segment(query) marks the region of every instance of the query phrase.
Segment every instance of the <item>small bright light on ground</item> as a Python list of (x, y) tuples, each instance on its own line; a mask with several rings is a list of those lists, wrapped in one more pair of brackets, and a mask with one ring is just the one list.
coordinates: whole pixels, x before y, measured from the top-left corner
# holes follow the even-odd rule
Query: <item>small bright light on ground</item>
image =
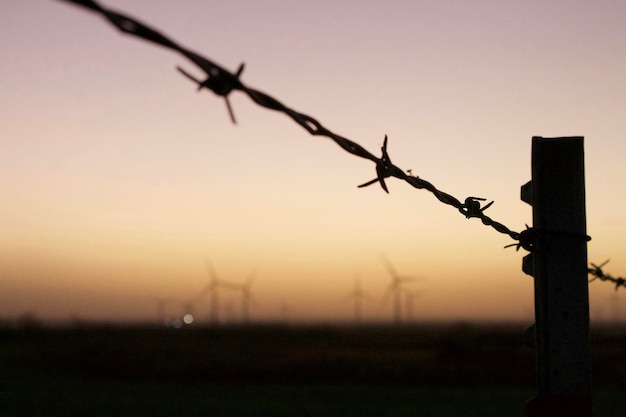
[(190, 314), (186, 314), (183, 319), (184, 323), (189, 325), (189, 324), (193, 323), (194, 319), (192, 315)]

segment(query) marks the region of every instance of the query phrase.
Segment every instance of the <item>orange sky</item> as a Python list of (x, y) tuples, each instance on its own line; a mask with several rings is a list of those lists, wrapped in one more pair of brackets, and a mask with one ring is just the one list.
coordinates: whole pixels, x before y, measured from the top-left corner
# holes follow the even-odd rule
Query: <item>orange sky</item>
[[(204, 261), (210, 257), (221, 279), (242, 283), (254, 269), (252, 318), (258, 320), (285, 318), (292, 320), (348, 320), (353, 316), (350, 295), (357, 274), (372, 300), (362, 304), (365, 319), (391, 320), (391, 305), (379, 301), (390, 278), (380, 259), (383, 253), (400, 273), (424, 278), (410, 287), (421, 291), (413, 303), (414, 319), (533, 319), (532, 279), (521, 272), (522, 252), (501, 249), (514, 241), (438, 202), (430, 193), (390, 179), (388, 196), (378, 187), (356, 188), (375, 175), (373, 164), (348, 154), (327, 138), (312, 137), (286, 116), (258, 107), (241, 93), (230, 97), (239, 123), (232, 126), (222, 100), (209, 93), (196, 94), (194, 85), (174, 71), (177, 64), (201, 77), (196, 67), (174, 52), (120, 34), (99, 16), (62, 2), (32, 0), (0, 3), (0, 195), (0, 317), (16, 317), (29, 312), (46, 319), (156, 320), (156, 296), (183, 302), (199, 293), (209, 280)], [(487, 214), (518, 232), (532, 222), (530, 207), (519, 200), (519, 187), (530, 179), (531, 136), (585, 136), (589, 260), (598, 264), (611, 258), (604, 271), (621, 277), (626, 269), (626, 230), (624, 185), (626, 68), (626, 5), (622, 2), (557, 1), (553, 2), (376, 2), (338, 1), (301, 2), (109, 1), (103, 3), (158, 28), (184, 45), (232, 70), (245, 60), (244, 82), (315, 118), (336, 133), (348, 137), (378, 156), (385, 133), (392, 162), (462, 200), (473, 195), (496, 201)], [(592, 319), (609, 319), (626, 311), (626, 303), (615, 297), (611, 284), (595, 282), (590, 286)], [(222, 294), (222, 319), (239, 320), (239, 293)], [(209, 318), (208, 296), (195, 307), (201, 320)], [(178, 315), (182, 309), (172, 302), (167, 315)]]

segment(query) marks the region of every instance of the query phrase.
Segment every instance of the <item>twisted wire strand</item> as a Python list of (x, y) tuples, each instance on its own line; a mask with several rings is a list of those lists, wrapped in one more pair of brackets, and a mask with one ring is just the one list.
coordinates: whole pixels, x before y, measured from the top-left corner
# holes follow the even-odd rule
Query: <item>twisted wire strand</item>
[(512, 230), (484, 214), (484, 211), (492, 205), (493, 201), (481, 207), (481, 202), (486, 199), (477, 197), (468, 197), (462, 202), (453, 196), (437, 189), (432, 183), (404, 171), (392, 163), (387, 152), (387, 137), (385, 136), (381, 158), (377, 157), (358, 144), (329, 130), (313, 117), (289, 108), (278, 100), (265, 93), (246, 86), (240, 79), (245, 64), (241, 64), (236, 72), (232, 73), (210, 60), (182, 46), (158, 31), (126, 15), (107, 9), (94, 0), (60, 0), (90, 9), (103, 15), (107, 20), (121, 31), (179, 52), (205, 72), (207, 76), (206, 80), (201, 81), (180, 67), (177, 68), (180, 73), (198, 85), (198, 90), (206, 88), (225, 99), (228, 111), (232, 122), (237, 123), (228, 98), (230, 93), (237, 90), (243, 92), (255, 103), (268, 109), (284, 113), (313, 136), (323, 136), (331, 139), (344, 150), (354, 155), (376, 163), (376, 178), (358, 186), (363, 187), (379, 182), (385, 192), (389, 192), (384, 178), (392, 177), (400, 179), (417, 189), (429, 190), (440, 202), (455, 208), (467, 218), (479, 218), (484, 225), (491, 227), (500, 233), (505, 234), (519, 242), (508, 246), (521, 247), (530, 251), (532, 246), (521, 240), (521, 234)]
[(609, 262), (609, 259), (603, 263), (599, 265), (594, 264), (590, 262), (591, 268), (588, 268), (588, 273), (593, 277), (588, 282), (592, 282), (597, 279), (604, 281), (612, 282), (615, 286), (615, 291), (620, 287), (626, 287), (626, 279), (620, 277), (616, 278), (604, 272), (601, 268)]

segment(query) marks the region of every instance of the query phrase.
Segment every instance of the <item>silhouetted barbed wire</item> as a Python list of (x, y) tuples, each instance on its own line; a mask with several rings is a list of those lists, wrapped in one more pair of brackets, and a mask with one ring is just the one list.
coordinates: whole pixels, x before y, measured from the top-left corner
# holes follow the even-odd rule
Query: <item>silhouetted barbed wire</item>
[(387, 150), (387, 135), (384, 139), (381, 158), (376, 157), (360, 145), (327, 129), (313, 117), (296, 111), (286, 106), (278, 100), (264, 93), (246, 86), (240, 79), (244, 66), (243, 62), (236, 72), (232, 73), (210, 60), (180, 45), (161, 33), (132, 18), (105, 8), (93, 0), (61, 0), (79, 5), (100, 13), (121, 31), (144, 39), (179, 52), (194, 63), (206, 73), (207, 78), (203, 81), (195, 77), (181, 67), (176, 67), (180, 73), (198, 85), (198, 90), (205, 88), (224, 98), (231, 121), (236, 124), (236, 119), (229, 100), (229, 94), (236, 90), (244, 92), (257, 104), (266, 108), (284, 113), (314, 136), (324, 136), (331, 139), (346, 151), (354, 155), (374, 162), (376, 167), (376, 178), (358, 186), (363, 187), (379, 182), (385, 192), (389, 192), (385, 182), (386, 178), (393, 177), (403, 180), (415, 188), (429, 190), (440, 202), (454, 207), (467, 218), (479, 218), (484, 225), (489, 226), (501, 233), (506, 235), (519, 242), (505, 247), (515, 246), (518, 251), (520, 247), (532, 252), (535, 246), (535, 234), (532, 228), (528, 228), (520, 233), (511, 230), (503, 224), (492, 219), (483, 213), (495, 202), (491, 201), (482, 207), (481, 203), (486, 199), (477, 197), (468, 197), (462, 202), (451, 195), (437, 189), (432, 183), (413, 175), (411, 171), (404, 171), (392, 163)]
[(602, 281), (607, 281), (611, 282), (615, 284), (615, 291), (621, 286), (626, 288), (626, 279), (622, 278), (615, 278), (610, 275), (605, 273), (602, 269), (610, 260), (606, 260), (603, 264), (598, 265), (591, 263), (592, 268), (588, 268), (588, 273), (594, 277), (589, 280), (589, 282), (595, 281), (593, 280), (599, 279)]

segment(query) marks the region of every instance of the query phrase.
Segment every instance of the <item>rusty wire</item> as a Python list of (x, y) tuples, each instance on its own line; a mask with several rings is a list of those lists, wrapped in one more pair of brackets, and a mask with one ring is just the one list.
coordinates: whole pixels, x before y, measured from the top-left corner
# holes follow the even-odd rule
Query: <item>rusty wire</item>
[(410, 170), (406, 172), (393, 164), (387, 151), (387, 137), (386, 135), (381, 149), (382, 155), (379, 159), (360, 145), (329, 130), (314, 118), (289, 108), (278, 100), (264, 93), (246, 86), (240, 79), (245, 64), (240, 65), (235, 73), (230, 72), (212, 61), (180, 45), (161, 33), (132, 18), (105, 8), (93, 0), (62, 0), (90, 9), (101, 14), (121, 31), (144, 39), (180, 53), (195, 64), (206, 73), (206, 79), (202, 81), (180, 67), (176, 69), (184, 76), (197, 84), (198, 90), (205, 88), (224, 98), (231, 121), (236, 124), (236, 119), (229, 101), (229, 94), (237, 90), (243, 92), (253, 101), (262, 107), (284, 113), (313, 136), (324, 136), (331, 139), (344, 150), (354, 155), (375, 162), (376, 178), (358, 186), (363, 187), (379, 182), (385, 192), (389, 192), (384, 179), (391, 177), (401, 179), (415, 188), (428, 190), (441, 202), (455, 208), (467, 218), (479, 218), (484, 225), (489, 226), (501, 233), (507, 235), (519, 243), (511, 245), (531, 251), (533, 246), (521, 238), (527, 235), (528, 231), (520, 233), (511, 230), (504, 225), (492, 219), (483, 213), (493, 204), (493, 200), (484, 206), (480, 203), (487, 200), (477, 197), (467, 197), (463, 202), (449, 194), (439, 190), (431, 183), (412, 174)]
[(615, 278), (609, 274), (605, 273), (602, 269), (610, 260), (606, 260), (606, 261), (599, 265), (592, 263), (589, 264), (593, 267), (588, 268), (588, 273), (594, 277), (589, 280), (589, 282), (593, 282), (594, 280), (599, 279), (602, 281), (607, 281), (611, 282), (615, 284), (615, 291), (621, 286), (626, 288), (626, 279), (622, 278)]

